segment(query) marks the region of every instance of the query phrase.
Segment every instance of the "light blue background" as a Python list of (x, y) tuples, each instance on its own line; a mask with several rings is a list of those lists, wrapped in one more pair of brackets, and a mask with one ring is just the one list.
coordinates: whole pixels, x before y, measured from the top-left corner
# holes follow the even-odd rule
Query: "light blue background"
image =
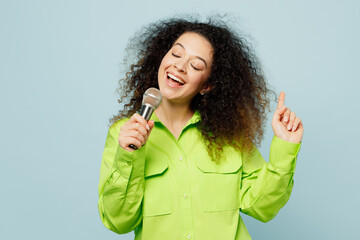
[[(118, 109), (115, 92), (118, 79), (123, 76), (120, 66), (129, 37), (142, 26), (159, 19), (179, 13), (198, 13), (203, 17), (212, 12), (224, 13), (231, 12), (238, 22), (237, 26), (252, 37), (255, 49), (263, 64), (267, 79), (278, 93), (283, 89), (286, 93), (286, 104), (303, 119), (305, 130), (302, 148), (299, 155), (294, 190), (289, 202), (271, 222), (264, 224), (243, 215), (253, 239), (359, 239), (359, 145), (359, 107), (360, 5), (359, 1), (316, 1), (312, 0), (294, 1), (247, 1), (223, 0), (210, 2), (206, 0), (154, 1), (48, 1), (44, 0), (20, 1), (1, 0), (0, 7), (0, 111), (1, 161), (0, 172), (1, 198), (0, 239), (133, 239), (133, 233), (120, 236), (106, 229), (100, 221), (97, 208), (97, 190), (100, 162), (108, 126), (108, 120)], [(269, 120), (261, 151), (267, 159), (272, 133)]]

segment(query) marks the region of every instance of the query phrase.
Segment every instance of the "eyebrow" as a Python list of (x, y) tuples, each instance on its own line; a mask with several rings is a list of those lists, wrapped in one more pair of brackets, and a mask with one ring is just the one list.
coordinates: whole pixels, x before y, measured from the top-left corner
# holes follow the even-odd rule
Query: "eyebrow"
[[(198, 57), (198, 59), (203, 61), (207, 69), (207, 64), (205, 60), (199, 56), (195, 56), (197, 59)], [(186, 48), (182, 45), (183, 44), (176, 42), (178, 43), (176, 43), (172, 46), (178, 45), (184, 49)]]

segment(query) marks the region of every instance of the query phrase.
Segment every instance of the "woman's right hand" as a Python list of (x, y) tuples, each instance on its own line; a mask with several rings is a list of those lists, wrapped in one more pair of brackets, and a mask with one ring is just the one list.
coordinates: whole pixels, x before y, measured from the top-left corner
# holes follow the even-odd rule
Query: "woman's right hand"
[(142, 147), (141, 146), (145, 144), (154, 126), (154, 122), (155, 121), (151, 120), (147, 122), (143, 117), (136, 113), (120, 128), (119, 138), (118, 141), (120, 146), (124, 149), (130, 152), (134, 151), (136, 149), (131, 148), (130, 145), (132, 144), (138, 148), (138, 149)]

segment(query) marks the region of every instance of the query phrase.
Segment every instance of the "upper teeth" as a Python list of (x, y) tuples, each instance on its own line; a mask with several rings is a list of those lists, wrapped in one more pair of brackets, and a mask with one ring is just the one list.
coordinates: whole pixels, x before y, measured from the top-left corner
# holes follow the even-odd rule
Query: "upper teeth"
[(175, 76), (169, 73), (168, 72), (168, 76), (174, 80), (182, 84), (184, 84), (184, 81), (183, 81)]

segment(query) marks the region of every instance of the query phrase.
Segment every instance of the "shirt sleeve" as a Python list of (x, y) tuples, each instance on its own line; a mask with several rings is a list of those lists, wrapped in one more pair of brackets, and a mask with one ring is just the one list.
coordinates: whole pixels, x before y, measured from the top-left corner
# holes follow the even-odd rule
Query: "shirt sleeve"
[(100, 216), (103, 223), (108, 229), (120, 234), (129, 232), (133, 230), (138, 226), (142, 219), (142, 204), (144, 188), (144, 177), (145, 155), (146, 147), (145, 145), (139, 149), (132, 152), (128, 152), (119, 146), (118, 139), (121, 124), (116, 123), (109, 128), (106, 140), (102, 158), (100, 174), (100, 180), (98, 188), (99, 192), (99, 198), (98, 207)]
[(270, 221), (286, 203), (290, 197), (293, 186), (293, 179), (296, 163), (297, 155), (300, 149), (301, 143), (291, 143), (274, 136), (271, 144), (270, 151), (269, 162), (265, 162), (259, 151), (257, 149), (250, 155), (248, 154), (243, 156), (243, 173), (240, 194), (241, 204), (240, 211), (257, 219), (263, 222)]

